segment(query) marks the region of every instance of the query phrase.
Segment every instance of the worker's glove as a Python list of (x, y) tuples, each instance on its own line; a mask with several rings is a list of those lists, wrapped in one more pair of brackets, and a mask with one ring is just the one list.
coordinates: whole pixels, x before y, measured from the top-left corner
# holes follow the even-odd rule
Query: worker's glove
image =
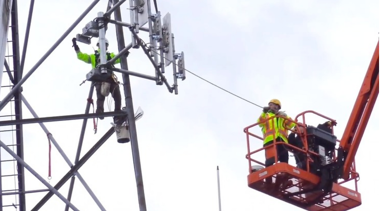
[(299, 127), (298, 131), (302, 134), (305, 133), (305, 128), (303, 127)]
[(299, 134), (303, 134), (305, 132), (305, 128), (302, 126), (297, 126), (299, 127), (295, 127), (294, 130), (296, 132)]
[(264, 113), (266, 113), (271, 109), (268, 107), (264, 107), (263, 110)]
[(76, 42), (76, 38), (73, 38), (72, 40), (73, 46), (75, 50), (75, 51), (79, 51), (80, 50), (79, 47)]
[(73, 46), (76, 46), (77, 45), (75, 36), (72, 40)]

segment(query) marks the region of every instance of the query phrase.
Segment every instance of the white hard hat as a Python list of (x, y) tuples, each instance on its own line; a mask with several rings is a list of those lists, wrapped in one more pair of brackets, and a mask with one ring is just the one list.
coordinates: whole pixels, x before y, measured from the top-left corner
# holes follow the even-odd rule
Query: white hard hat
[[(109, 44), (108, 39), (106, 37), (105, 40), (106, 46), (110, 45)], [(97, 47), (99, 44), (99, 42), (100, 38), (97, 43)]]

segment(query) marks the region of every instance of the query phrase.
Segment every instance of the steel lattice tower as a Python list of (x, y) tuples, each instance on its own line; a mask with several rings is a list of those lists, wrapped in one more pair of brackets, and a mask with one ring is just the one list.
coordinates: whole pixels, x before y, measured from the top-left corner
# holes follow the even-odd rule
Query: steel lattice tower
[[(66, 204), (65, 210), (79, 210), (71, 201), (72, 193), (75, 182), (75, 177), (79, 179), (101, 210), (106, 210), (91, 190), (78, 171), (105, 142), (111, 136), (115, 133), (116, 128), (112, 127), (94, 144), (92, 148), (80, 158), (80, 153), (88, 118), (120, 116), (125, 118), (128, 129), (133, 158), (138, 199), (138, 203), (141, 211), (147, 210), (146, 206), (135, 121), (142, 113), (134, 113), (131, 90), (130, 80), (129, 76), (134, 76), (154, 81), (159, 85), (165, 85), (170, 93), (178, 94), (178, 88), (177, 79), (185, 80), (184, 53), (175, 53), (174, 44), (174, 36), (171, 31), (170, 20), (170, 13), (165, 16), (162, 24), (160, 13), (157, 9), (157, 2), (154, 0), (155, 15), (151, 10), (151, 0), (129, 0), (129, 6), (125, 4), (126, 0), (108, 0), (105, 13), (99, 12), (97, 17), (91, 23), (87, 24), (82, 34), (76, 35), (80, 41), (85, 43), (93, 37), (104, 38), (107, 24), (115, 24), (118, 47), (119, 52), (111, 61), (102, 61), (98, 68), (121, 73), (123, 82), (122, 89), (126, 98), (125, 102), (126, 108), (121, 112), (108, 112), (101, 114), (90, 114), (90, 101), (86, 106), (85, 113), (62, 116), (55, 116), (39, 118), (23, 95), (22, 85), (38, 68), (63, 40), (68, 39), (68, 35), (94, 7), (100, 0), (94, 0), (88, 7), (43, 56), (27, 73), (24, 68), (25, 60), (34, 7), (34, 0), (30, 1), (29, 11), (24, 41), (24, 45), (20, 46), (17, 0), (0, 0), (0, 7), (3, 12), (1, 19), (2, 29), (0, 33), (0, 59), (4, 60), (4, 65), (0, 72), (1, 93), (3, 96), (0, 103), (0, 150), (1, 165), (0, 172), (1, 176), (0, 185), (1, 192), (0, 203), (1, 210), (15, 210), (27, 211), (26, 196), (38, 192), (46, 192), (45, 196), (35, 205), (27, 204), (34, 210), (39, 210), (54, 194)], [(32, 124), (39, 124), (48, 135), (50, 141), (58, 150), (71, 168), (54, 186), (50, 184), (28, 165), (28, 160), (24, 158), (24, 140), (23, 124)], [(44, 122), (65, 121), (83, 119), (83, 123), (76, 156), (74, 162), (70, 161), (58, 144), (45, 127)], [(154, 76), (128, 71), (127, 54), (130, 49), (142, 49), (154, 67)], [(26, 190), (25, 171), (32, 174), (47, 187), (42, 190)], [(130, 8), (130, 23), (122, 22), (120, 7), (124, 6)], [(174, 82), (171, 86), (164, 75), (165, 69), (170, 64), (173, 68), (173, 78)], [(123, 27), (128, 27), (131, 33), (132, 43), (125, 46)], [(150, 38), (148, 47), (139, 36), (140, 31), (148, 32)], [(24, 119), (22, 105), (25, 105), (35, 118)], [(58, 190), (70, 179), (70, 187), (66, 196)], [(120, 58), (120, 69), (111, 67), (116, 58)], [(9, 175), (6, 171), (9, 166), (16, 168), (16, 173)], [(13, 188), (9, 189), (9, 178), (15, 179), (16, 183)], [(92, 85), (87, 96), (92, 97), (95, 87)], [(9, 113), (5, 112), (8, 107), (13, 111)], [(16, 142), (10, 141), (13, 135)], [(100, 43), (101, 47), (106, 43)], [(9, 81), (8, 85), (3, 81)], [(12, 199), (6, 198), (12, 195)], [(145, 23), (148, 27), (144, 28)]]

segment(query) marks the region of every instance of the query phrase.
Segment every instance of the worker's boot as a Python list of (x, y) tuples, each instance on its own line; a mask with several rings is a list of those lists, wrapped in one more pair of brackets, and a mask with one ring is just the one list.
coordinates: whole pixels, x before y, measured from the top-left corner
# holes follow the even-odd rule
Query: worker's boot
[[(96, 114), (100, 114), (104, 113), (104, 109), (102, 108), (97, 108), (96, 110)], [(101, 120), (105, 118), (103, 117), (99, 117), (100, 120), (101, 118)]]
[(293, 181), (289, 179), (286, 180), (282, 183), (280, 185), (280, 189), (284, 189), (283, 190), (290, 188), (292, 185), (293, 187)]
[[(310, 201), (315, 198), (312, 196), (314, 195), (313, 192), (307, 192), (309, 193), (305, 193), (305, 197), (306, 201)], [(313, 184), (309, 183), (308, 184), (304, 184), (304, 188), (305, 190), (309, 190), (313, 189), (314, 185), (313, 187)]]
[(124, 116), (116, 116), (112, 119), (114, 119), (114, 123), (118, 125), (120, 125), (124, 122), (125, 118), (122, 117)]
[(291, 185), (289, 186), (293, 185), (288, 183), (289, 179), (288, 175), (285, 173), (279, 173), (276, 177), (275, 185), (275, 189), (278, 190), (282, 189), (286, 189), (286, 186)]
[(273, 180), (272, 177), (267, 177), (269, 178), (264, 179), (264, 183), (267, 185), (269, 185), (273, 184)]
[(272, 191), (273, 186), (274, 184), (273, 185), (273, 181), (272, 177), (267, 177), (269, 178), (265, 178), (263, 182), (262, 187), (265, 191), (270, 191), (268, 192)]
[[(118, 125), (120, 125), (125, 121), (127, 116), (114, 116), (114, 123)], [(116, 109), (113, 111), (117, 112), (121, 112), (122, 110), (120, 109)], [(124, 111), (125, 109), (123, 108)]]

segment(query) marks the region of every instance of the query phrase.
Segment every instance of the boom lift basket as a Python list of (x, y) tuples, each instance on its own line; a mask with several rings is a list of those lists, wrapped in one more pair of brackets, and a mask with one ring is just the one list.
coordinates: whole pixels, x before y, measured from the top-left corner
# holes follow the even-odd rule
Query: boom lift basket
[[(337, 160), (338, 150), (335, 145), (339, 142), (334, 134), (331, 125), (331, 131), (326, 131), (326, 128), (320, 127), (307, 126), (305, 120), (305, 114), (309, 113), (316, 115), (329, 121), (335, 123), (335, 120), (312, 111), (305, 111), (297, 116), (295, 120), (297, 127), (302, 126), (306, 128), (306, 133), (301, 134), (297, 133), (302, 139), (303, 145), (303, 149), (297, 147), (286, 143), (275, 141), (273, 145), (268, 146), (252, 151), (250, 140), (255, 140), (254, 145), (262, 145), (263, 141), (262, 134), (257, 135), (252, 132), (255, 128), (257, 132), (259, 123), (248, 126), (244, 129), (247, 139), (247, 143), (248, 153), (246, 157), (249, 163), (248, 186), (256, 190), (306, 210), (313, 211), (345, 211), (361, 205), (361, 196), (357, 188), (357, 183), (359, 179), (358, 173), (355, 170), (355, 165), (353, 165), (350, 172), (352, 176), (349, 180), (339, 182), (337, 175), (342, 169)], [(277, 163), (278, 160), (275, 145), (283, 144), (290, 153), (301, 155), (305, 158), (306, 167), (299, 168), (286, 163)], [(274, 156), (276, 163), (266, 168), (264, 163), (254, 159), (255, 154), (267, 149), (262, 159)], [(342, 185), (350, 180), (354, 185), (353, 190)], [(273, 178), (273, 184), (266, 184), (265, 179)], [(302, 117), (302, 123), (297, 121), (298, 117)]]

